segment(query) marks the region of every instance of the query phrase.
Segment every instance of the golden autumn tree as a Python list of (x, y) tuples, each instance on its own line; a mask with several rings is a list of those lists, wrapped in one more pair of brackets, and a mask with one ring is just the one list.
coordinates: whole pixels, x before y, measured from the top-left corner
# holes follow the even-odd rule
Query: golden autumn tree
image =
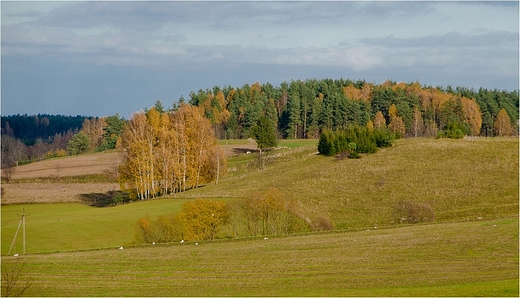
[(344, 86), (342, 89), (344, 94), (346, 98), (353, 100), (360, 101), (369, 102), (371, 97), (372, 87), (370, 84), (366, 83), (359, 89), (357, 88), (353, 85)]
[(399, 135), (400, 136), (404, 136), (405, 132), (405, 125), (403, 119), (397, 115), (397, 109), (395, 105), (396, 104), (392, 104), (389, 109), (389, 114), (390, 122), (388, 126), (389, 129), (394, 133)]
[(512, 127), (510, 118), (507, 112), (504, 108), (502, 108), (497, 115), (497, 117), (494, 123), (494, 127), (495, 135), (498, 136), (502, 137), (503, 136), (507, 136), (511, 135), (512, 131)]
[(390, 88), (395, 92), (402, 90), (406, 90), (407, 88), (406, 83), (402, 82), (400, 82), (395, 84)]
[(226, 203), (221, 201), (207, 200), (198, 199), (196, 200), (187, 202), (183, 204), (180, 212), (177, 216), (177, 221), (180, 225), (184, 241), (185, 240), (211, 240), (216, 238), (221, 228), (229, 222), (230, 213)]
[(413, 115), (411, 128), (411, 132), (415, 138), (422, 135), (422, 133), (424, 129), (424, 124), (421, 113), (418, 106), (415, 106), (413, 111)]
[(386, 128), (386, 120), (381, 111), (378, 111), (375, 116), (373, 123), (374, 128), (377, 129), (381, 129)]
[(141, 199), (148, 199), (151, 194), (150, 176), (152, 175), (151, 170), (151, 165), (150, 154), (147, 153), (148, 147), (147, 141), (151, 132), (146, 120), (146, 116), (143, 112), (133, 114), (122, 136), (122, 149), (124, 164), (119, 167), (119, 178), (121, 189), (128, 190), (131, 196)]
[(342, 89), (344, 94), (346, 98), (353, 100), (360, 100), (361, 98), (361, 90), (352, 85), (347, 85), (349, 86), (344, 86)]
[(128, 124), (128, 128), (123, 134), (121, 150), (124, 158), (124, 163), (120, 168), (120, 180), (121, 188), (130, 192), (132, 196), (143, 200), (160, 195), (184, 191), (188, 188), (198, 187), (201, 183), (207, 183), (215, 179), (225, 167), (225, 157), (222, 152), (216, 149), (216, 142), (210, 121), (203, 116), (204, 108), (182, 104), (178, 110), (170, 113), (160, 112), (153, 108), (145, 112), (135, 113)]
[(423, 90), (419, 82), (415, 82), (411, 84), (406, 88), (406, 95), (409, 97), (413, 95), (414, 96), (416, 96), (420, 98), (422, 93), (423, 93)]
[(369, 131), (374, 131), (374, 122), (373, 124), (372, 120), (369, 120), (367, 124), (366, 123), (366, 127), (367, 127)]
[(474, 99), (470, 99), (462, 96), (461, 100), (464, 117), (463, 122), (469, 125), (470, 129), (470, 134), (473, 136), (479, 136), (482, 124), (482, 114), (479, 106)]
[(86, 118), (83, 122), (81, 131), (86, 135), (88, 139), (90, 144), (90, 148), (95, 148), (101, 145), (103, 138), (104, 131), (103, 129), (107, 124), (104, 118), (94, 118), (90, 119)]

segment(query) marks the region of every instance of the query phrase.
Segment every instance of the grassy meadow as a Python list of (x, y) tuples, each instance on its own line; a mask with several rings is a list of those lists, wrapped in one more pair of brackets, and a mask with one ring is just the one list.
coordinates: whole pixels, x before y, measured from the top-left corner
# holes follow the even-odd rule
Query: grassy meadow
[[(263, 171), (251, 165), (258, 156), (253, 153), (228, 158), (228, 176), (212, 184), (168, 197), (113, 207), (97, 208), (78, 203), (10, 204), (1, 206), (2, 266), (13, 267), (25, 261), (22, 278), (31, 280), (26, 295), (45, 296), (352, 296), (518, 296), (519, 138), (466, 138), (457, 140), (445, 139), (400, 139), (393, 146), (358, 159), (338, 159), (317, 155), (316, 140), (285, 140), (280, 143), (281, 149), (267, 153), (267, 168)], [(138, 219), (179, 212), (184, 201), (202, 197), (223, 200), (248, 197), (255, 193), (263, 193), (271, 187), (295, 201), (306, 216), (323, 215), (331, 219), (336, 227), (335, 231), (264, 239), (242, 238), (193, 243), (134, 246), (134, 227)], [(401, 201), (428, 204), (436, 214), (433, 222), (414, 225), (399, 221), (394, 208)], [(23, 208), (27, 215), (27, 255), (23, 257), (6, 256), (20, 219)], [(222, 144), (229, 149), (252, 145), (246, 140)], [(21, 231), (12, 254), (22, 252)]]
[[(68, 203), (64, 204), (40, 204), (10, 205), (2, 206), (1, 212), (2, 218), (2, 255), (7, 254), (20, 220), (20, 215), (25, 208), (25, 213), (30, 215), (26, 217), (26, 253), (33, 253), (82, 250), (105, 248), (131, 244), (134, 240), (134, 227), (138, 219), (148, 216), (155, 219), (160, 214), (177, 213), (185, 200), (158, 199), (144, 203), (133, 203), (116, 207), (99, 208), (81, 204)], [(14, 253), (23, 251), (21, 227), (13, 251)]]
[[(409, 201), (429, 204), (435, 213), (435, 222), (475, 220), (479, 218), (497, 218), (518, 214), (519, 180), (519, 144), (517, 138), (466, 138), (457, 140), (449, 139), (401, 139), (396, 141), (393, 147), (379, 150), (376, 154), (365, 155), (360, 159), (338, 160), (317, 155), (316, 146), (304, 146), (278, 152), (280, 162), (272, 163), (263, 171), (245, 167), (246, 161), (255, 157), (238, 157), (242, 167), (237, 166), (227, 179), (221, 179), (218, 185), (213, 184), (181, 194), (175, 197), (214, 197), (245, 196), (271, 188), (275, 188), (294, 200), (309, 214), (323, 214), (331, 218), (338, 229), (354, 229), (376, 226), (392, 226), (397, 225), (394, 205), (400, 201)], [(232, 157), (230, 169), (237, 162)]]

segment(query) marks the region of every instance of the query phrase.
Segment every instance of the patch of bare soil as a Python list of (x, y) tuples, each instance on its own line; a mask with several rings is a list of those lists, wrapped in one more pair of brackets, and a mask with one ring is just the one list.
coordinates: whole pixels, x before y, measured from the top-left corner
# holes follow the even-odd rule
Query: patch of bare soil
[(17, 167), (12, 177), (14, 180), (23, 178), (54, 177), (77, 176), (83, 175), (100, 174), (117, 171), (117, 167), (121, 162), (121, 158), (117, 152), (111, 152), (109, 153), (98, 153), (74, 156), (43, 161)]
[[(1, 199), (1, 204), (40, 203), (77, 202), (83, 202), (81, 198), (81, 194), (98, 193), (104, 193), (119, 190), (119, 185), (116, 183), (68, 183), (50, 180), (49, 182), (26, 182), (2, 183), (3, 193)], [(121, 161), (118, 152), (111, 152), (107, 153), (97, 153), (47, 160), (17, 167), (12, 176), (13, 180), (28, 178), (41, 178), (60, 177), (115, 173)]]
[(81, 195), (83, 194), (98, 193), (107, 193), (111, 191), (119, 190), (119, 185), (116, 183), (3, 183), (2, 186), (4, 190), (1, 200), (2, 204), (42, 203), (82, 202)]
[(221, 144), (220, 146), (223, 150), (226, 156), (235, 156), (241, 154), (247, 153), (248, 152), (253, 153), (251, 152), (256, 152), (258, 149), (256, 142), (252, 139), (251, 138), (247, 140), (247, 143), (235, 144)]

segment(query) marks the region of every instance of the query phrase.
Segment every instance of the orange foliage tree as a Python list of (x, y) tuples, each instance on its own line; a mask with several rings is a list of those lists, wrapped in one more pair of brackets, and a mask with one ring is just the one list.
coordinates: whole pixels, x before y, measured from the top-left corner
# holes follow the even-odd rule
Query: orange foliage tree
[(107, 124), (104, 118), (93, 118), (90, 120), (87, 118), (85, 118), (82, 127), (81, 131), (87, 136), (90, 144), (90, 148), (95, 148), (101, 145), (103, 138), (104, 131), (103, 129)]
[(479, 136), (482, 124), (482, 114), (480, 108), (475, 100), (464, 97), (462, 97), (461, 100), (464, 117), (463, 122), (469, 125), (470, 129), (470, 134), (473, 136)]
[(397, 109), (395, 105), (396, 104), (392, 104), (389, 109), (389, 114), (390, 122), (388, 126), (389, 129), (394, 133), (399, 135), (400, 136), (404, 136), (405, 132), (405, 125), (403, 120), (402, 117), (398, 116), (397, 113)]
[(510, 118), (507, 112), (504, 108), (502, 108), (497, 115), (497, 117), (494, 123), (494, 128), (496, 137), (497, 136), (507, 136), (511, 135), (512, 131), (512, 127)]
[(386, 120), (383, 115), (381, 111), (378, 111), (375, 116), (375, 118), (373, 122), (373, 125), (375, 129), (381, 129), (386, 128)]

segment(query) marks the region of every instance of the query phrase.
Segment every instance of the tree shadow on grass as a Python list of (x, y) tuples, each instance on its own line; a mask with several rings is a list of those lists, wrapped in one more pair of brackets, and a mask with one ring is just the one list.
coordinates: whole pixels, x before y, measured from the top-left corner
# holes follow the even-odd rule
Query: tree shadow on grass
[(119, 205), (124, 204), (130, 202), (130, 199), (127, 192), (117, 191), (109, 191), (106, 193), (96, 193), (80, 194), (79, 196), (83, 203), (87, 204), (91, 206), (100, 207), (107, 207)]

